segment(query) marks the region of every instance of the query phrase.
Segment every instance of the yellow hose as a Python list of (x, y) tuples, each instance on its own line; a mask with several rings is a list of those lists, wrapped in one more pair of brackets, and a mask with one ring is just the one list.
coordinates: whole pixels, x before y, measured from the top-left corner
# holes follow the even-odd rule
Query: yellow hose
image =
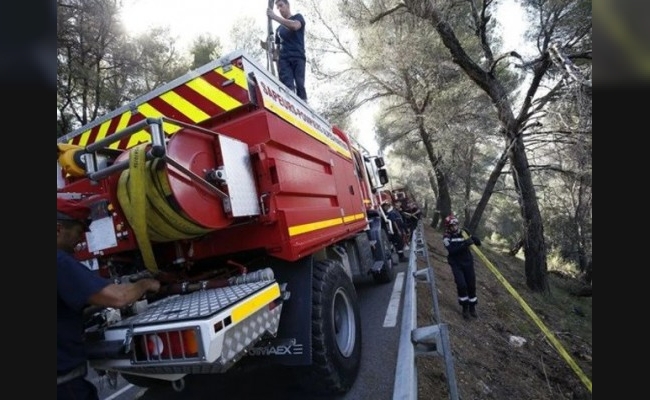
[(118, 183), (117, 194), (118, 200), (126, 218), (133, 230), (146, 268), (154, 273), (159, 272), (153, 251), (152, 242), (166, 242), (197, 237), (206, 234), (212, 230), (195, 223), (171, 206), (167, 199), (171, 199), (173, 196), (162, 160), (146, 161), (146, 152), (147, 144), (143, 143), (131, 149), (129, 156), (129, 168), (121, 173)]

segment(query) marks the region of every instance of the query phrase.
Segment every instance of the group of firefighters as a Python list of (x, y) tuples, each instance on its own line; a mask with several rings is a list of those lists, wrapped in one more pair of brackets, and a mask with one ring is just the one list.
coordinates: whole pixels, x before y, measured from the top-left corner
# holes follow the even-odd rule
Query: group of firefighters
[(383, 212), (391, 222), (393, 234), (389, 236), (391, 241), (397, 250), (400, 262), (404, 262), (408, 260), (403, 251), (408, 248), (408, 244), (421, 216), (421, 211), (413, 201), (407, 201), (403, 202), (399, 200), (392, 201), (388, 199), (384, 199), (381, 205)]
[[(444, 220), (445, 230), (443, 236), (443, 243), (448, 253), (447, 260), (453, 274), (458, 297), (458, 302), (462, 309), (462, 315), (465, 320), (478, 317), (476, 309), (478, 302), (476, 291), (476, 280), (473, 257), (470, 249), (474, 246), (481, 246), (481, 240), (468, 230), (460, 227), (458, 219), (451, 213)], [(381, 206), (384, 213), (391, 222), (393, 234), (389, 236), (398, 253), (400, 262), (405, 262), (409, 259), (404, 254), (404, 250), (408, 250), (408, 244), (421, 216), (421, 212), (415, 203), (404, 196), (399, 200), (395, 200), (396, 196), (388, 192), (383, 198)]]

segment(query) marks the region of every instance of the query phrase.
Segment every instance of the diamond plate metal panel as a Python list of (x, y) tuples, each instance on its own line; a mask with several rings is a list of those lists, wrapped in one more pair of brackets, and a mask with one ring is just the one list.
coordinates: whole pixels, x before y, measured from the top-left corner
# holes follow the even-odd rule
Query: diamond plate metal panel
[(174, 322), (210, 316), (272, 283), (267, 281), (251, 283), (212, 289), (203, 290), (181, 295), (166, 298), (151, 304), (144, 312), (127, 318), (111, 326), (111, 328), (115, 328), (144, 325), (153, 323)]
[(248, 348), (258, 340), (263, 333), (268, 332), (276, 334), (279, 323), (280, 310), (275, 310), (282, 307), (281, 303), (277, 308), (271, 311), (265, 309), (261, 309), (241, 323), (228, 330), (224, 338), (224, 343), (221, 363), (228, 362), (236, 360), (238, 356), (243, 356), (242, 351)]
[(190, 365), (147, 365), (119, 367), (123, 371), (131, 371), (139, 373), (162, 374), (197, 374), (220, 373), (225, 372), (247, 353), (266, 333), (273, 335), (277, 334), (281, 314), (282, 304), (270, 310), (266, 307), (262, 308), (246, 319), (226, 331), (222, 355), (214, 363), (194, 363)]

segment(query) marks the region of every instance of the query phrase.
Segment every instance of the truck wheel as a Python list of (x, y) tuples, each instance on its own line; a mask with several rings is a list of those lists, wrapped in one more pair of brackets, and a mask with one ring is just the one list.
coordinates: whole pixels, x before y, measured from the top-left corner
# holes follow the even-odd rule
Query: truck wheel
[(359, 370), (361, 355), (361, 336), (360, 313), (356, 292), (351, 279), (345, 272), (343, 267), (339, 261), (329, 260), (324, 260), (315, 263), (312, 289), (312, 365), (298, 371), (299, 377), (298, 382), (305, 390), (318, 395), (335, 395), (347, 392), (354, 383)]
[(399, 258), (396, 249), (388, 237), (388, 235), (384, 229), (380, 229), (380, 240), (381, 242), (379, 250), (380, 254), (383, 254), (384, 260), (384, 267), (378, 272), (373, 274), (373, 278), (376, 283), (389, 283), (393, 281), (395, 277), (395, 269), (399, 262)]

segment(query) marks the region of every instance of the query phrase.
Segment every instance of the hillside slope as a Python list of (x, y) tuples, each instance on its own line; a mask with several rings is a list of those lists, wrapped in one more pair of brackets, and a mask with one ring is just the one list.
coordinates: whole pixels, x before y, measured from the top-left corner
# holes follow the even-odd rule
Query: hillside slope
[[(434, 318), (432, 294), (428, 283), (417, 283), (418, 327), (441, 323), (447, 324), (459, 398), (464, 400), (487, 399), (514, 399), (518, 400), (539, 399), (591, 399), (592, 395), (584, 381), (556, 349), (543, 332), (516, 299), (498, 279), (496, 275), (475, 255), (475, 266), (477, 278), (478, 318), (465, 321), (461, 316), (452, 274), (447, 261), (441, 233), (431, 228), (425, 222), (424, 235), (427, 243), (429, 262), (433, 269), (440, 316)], [(545, 295), (533, 293), (526, 287), (523, 261), (491, 247), (482, 237), (483, 245), (480, 249), (559, 342), (586, 379), (591, 383), (592, 375), (592, 298), (577, 296), (581, 288), (579, 281), (549, 272), (550, 294)], [(416, 361), (418, 372), (418, 399), (449, 399), (449, 390), (443, 357), (419, 356)], [(520, 346), (510, 343), (510, 336), (522, 337), (526, 342)], [(426, 260), (418, 256), (418, 269), (427, 267)]]

